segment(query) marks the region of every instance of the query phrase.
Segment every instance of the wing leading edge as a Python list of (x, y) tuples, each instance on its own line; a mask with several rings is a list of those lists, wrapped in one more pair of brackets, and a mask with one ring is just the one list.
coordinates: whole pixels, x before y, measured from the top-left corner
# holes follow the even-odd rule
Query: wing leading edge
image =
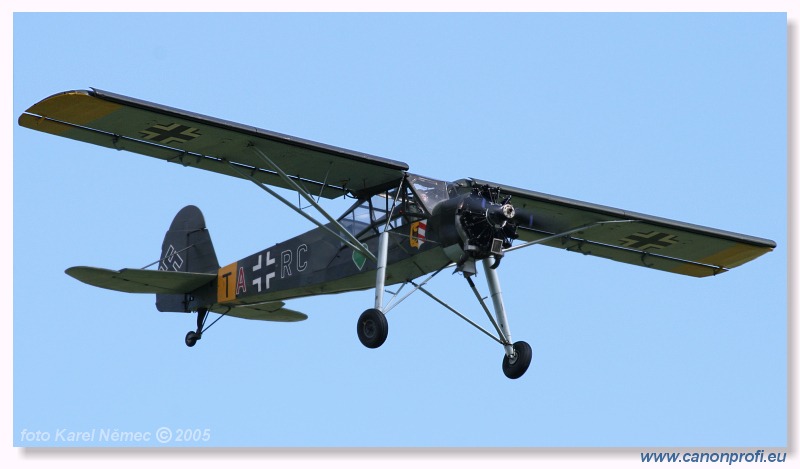
[(669, 272), (697, 277), (704, 277), (725, 272), (773, 250), (777, 244), (770, 240), (672, 220), (512, 187), (475, 179), (465, 179), (456, 182), (458, 186), (469, 187), (474, 183), (500, 187), (502, 197), (510, 194), (512, 205), (516, 208), (519, 239), (526, 242), (539, 241), (544, 245)]
[(103, 91), (94, 89), (63, 92), (49, 97), (32, 106), (18, 118), (21, 126), (68, 138), (119, 150), (125, 150), (180, 164), (241, 178), (244, 172), (264, 184), (292, 189), (282, 178), (263, 161), (253, 147), (267, 155), (289, 176), (311, 194), (333, 199), (348, 192), (357, 195), (370, 195), (398, 184), (408, 167), (405, 163), (319, 143)]

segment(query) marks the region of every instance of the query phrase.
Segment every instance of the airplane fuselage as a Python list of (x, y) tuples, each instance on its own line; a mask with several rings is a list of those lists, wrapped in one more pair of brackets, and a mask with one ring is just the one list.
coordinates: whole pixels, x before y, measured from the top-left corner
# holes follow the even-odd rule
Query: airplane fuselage
[[(250, 255), (219, 269), (216, 282), (197, 298), (199, 303), (234, 304), (249, 304), (308, 296), (374, 288), (376, 263), (350, 247), (324, 229), (318, 227), (300, 235)], [(397, 227), (390, 229), (387, 263), (386, 285), (395, 284), (419, 277), (439, 269), (453, 261), (446, 253), (447, 246), (438, 241), (437, 230), (430, 228), (428, 218), (414, 218), (392, 224)], [(360, 239), (370, 252), (378, 252), (378, 233), (366, 231), (361, 233)], [(331, 223), (328, 228), (337, 229)]]

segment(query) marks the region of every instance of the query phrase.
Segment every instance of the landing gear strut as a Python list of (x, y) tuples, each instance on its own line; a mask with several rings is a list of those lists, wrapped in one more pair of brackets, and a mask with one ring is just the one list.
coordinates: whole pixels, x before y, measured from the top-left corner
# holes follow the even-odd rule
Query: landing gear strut
[(511, 379), (516, 379), (520, 377), (527, 371), (532, 359), (532, 351), (530, 345), (522, 340), (511, 344), (511, 334), (506, 315), (498, 276), (496, 272), (492, 267), (492, 257), (483, 260), (484, 269), (497, 321), (497, 329), (504, 342), (505, 353), (502, 364), (502, 368), (505, 375)]
[(358, 320), (357, 327), (357, 332), (359, 340), (365, 347), (374, 349), (380, 347), (385, 341), (388, 335), (388, 322), (385, 315), (382, 311), (383, 305), (383, 294), (386, 277), (388, 242), (389, 232), (385, 231), (380, 234), (377, 259), (375, 303), (375, 307), (367, 310), (362, 313)]
[(196, 344), (197, 340), (200, 340), (202, 336), (202, 332), (205, 321), (208, 311), (206, 308), (199, 308), (198, 311), (197, 323), (197, 327), (196, 331), (190, 331), (186, 334), (185, 339), (185, 343), (188, 347), (192, 347)]
[[(427, 291), (423, 286), (430, 278), (446, 267), (444, 266), (419, 285), (410, 280), (406, 282), (414, 285), (415, 289), (421, 291), (502, 345), (505, 352), (502, 364), (503, 373), (510, 379), (518, 379), (527, 371), (532, 360), (532, 351), (530, 345), (524, 341), (512, 342), (511, 333), (508, 323), (498, 275), (495, 270), (503, 253), (502, 248), (510, 244), (509, 237), (515, 237), (512, 229), (510, 235), (504, 231), (504, 239), (492, 238), (492, 249), (487, 256), (481, 258), (490, 293), (491, 302), (494, 310), (494, 317), (470, 277), (476, 274), (475, 265), (476, 255), (466, 256), (458, 264), (457, 271), (462, 272), (483, 309), (497, 332), (497, 336), (484, 329)], [(367, 348), (379, 348), (385, 341), (388, 334), (388, 324), (385, 313), (398, 304), (393, 302), (399, 291), (394, 295), (384, 310), (383, 295), (386, 277), (389, 231), (384, 231), (379, 234), (376, 273), (375, 306), (362, 313), (357, 322), (357, 332), (360, 342)], [(507, 204), (507, 198), (500, 209), (505, 219), (513, 219), (513, 207)], [(407, 293), (398, 303), (408, 296)]]

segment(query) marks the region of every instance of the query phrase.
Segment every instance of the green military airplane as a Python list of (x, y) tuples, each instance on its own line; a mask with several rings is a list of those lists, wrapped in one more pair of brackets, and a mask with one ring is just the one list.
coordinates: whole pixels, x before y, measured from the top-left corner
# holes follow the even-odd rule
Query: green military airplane
[[(496, 270), (505, 253), (537, 244), (689, 276), (702, 277), (723, 273), (776, 248), (774, 241), (559, 197), (475, 179), (448, 182), (409, 173), (407, 164), (168, 107), (96, 89), (58, 93), (35, 104), (19, 117), (20, 126), (113, 149), (133, 152), (250, 181), (315, 224), (315, 229), (224, 266), (220, 267), (201, 211), (189, 205), (178, 212), (164, 238), (159, 260), (143, 269), (110, 270), (92, 267), (71, 267), (65, 273), (89, 285), (125, 292), (155, 294), (158, 311), (197, 313), (196, 329), (186, 333), (185, 344), (193, 347), (206, 330), (223, 316), (286, 322), (305, 320), (307, 315), (285, 308), (284, 299), (375, 288), (375, 305), (362, 313), (357, 322), (358, 339), (368, 348), (381, 347), (388, 335), (387, 312), (418, 290), (424, 293), (505, 347), (502, 368), (508, 378), (522, 377), (531, 362), (531, 348), (524, 340), (513, 343)], [(432, 277), (450, 267), (464, 276), (494, 329), (492, 333), (432, 294), (425, 286)], [(355, 203), (336, 219), (319, 205), (320, 198), (354, 197)], [(319, 221), (273, 190), (273, 186), (298, 192), (325, 220)], [(472, 280), (480, 260), (487, 282), (494, 315)], [(387, 301), (383, 300), (386, 285), (402, 284)], [(209, 311), (220, 316), (206, 326)]]

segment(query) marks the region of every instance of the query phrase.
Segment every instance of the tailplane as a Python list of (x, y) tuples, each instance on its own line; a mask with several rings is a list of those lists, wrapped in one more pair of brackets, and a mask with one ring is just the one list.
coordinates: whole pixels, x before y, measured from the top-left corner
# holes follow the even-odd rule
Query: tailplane
[(176, 295), (194, 291), (213, 281), (217, 276), (210, 273), (194, 273), (125, 268), (120, 270), (113, 270), (95, 267), (78, 266), (67, 269), (65, 273), (82, 282), (96, 287), (128, 293), (172, 294)]

